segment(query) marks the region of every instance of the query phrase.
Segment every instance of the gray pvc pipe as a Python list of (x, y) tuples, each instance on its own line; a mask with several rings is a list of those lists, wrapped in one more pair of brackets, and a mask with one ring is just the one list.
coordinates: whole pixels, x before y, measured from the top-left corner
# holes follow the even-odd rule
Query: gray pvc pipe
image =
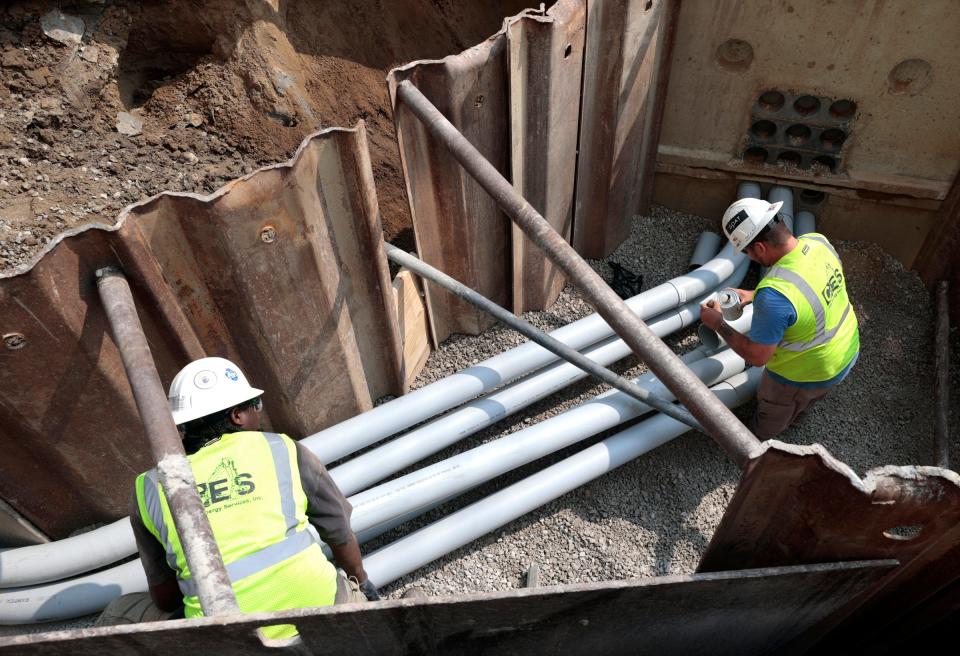
[[(476, 397), (490, 390), (555, 361), (557, 357), (538, 345), (528, 342), (457, 373), (317, 433), (301, 441), (324, 462), (330, 463)], [(645, 320), (691, 300), (714, 288), (733, 273), (745, 256), (736, 253), (728, 246), (713, 260), (699, 269), (646, 291), (628, 300), (628, 307)], [(594, 314), (550, 332), (551, 336), (578, 350), (611, 336), (614, 332), (599, 315)]]
[(691, 271), (696, 269), (702, 266), (715, 257), (722, 247), (722, 238), (718, 233), (710, 231), (703, 231), (699, 237), (690, 260), (688, 268)]
[(125, 517), (110, 524), (82, 534), (54, 542), (0, 551), (0, 588), (18, 587), (56, 580), (121, 560), (137, 551), (129, 519)]
[[(443, 461), (382, 484), (351, 497), (354, 530), (361, 530), (384, 522), (417, 508), (429, 506), (439, 500), (465, 491), (504, 473), (583, 440), (590, 436), (644, 414), (650, 408), (617, 391), (612, 390), (566, 412), (509, 435), (466, 451)], [(689, 368), (708, 385), (717, 383), (743, 370), (745, 366), (744, 359), (728, 348), (717, 355), (692, 363)], [(667, 398), (672, 396), (669, 390), (659, 382), (652, 384), (649, 380), (637, 382)]]
[[(364, 567), (370, 579), (378, 586), (386, 585), (464, 545), (659, 446), (688, 431), (689, 427), (668, 417), (658, 415), (613, 436), (453, 514), (364, 557)], [(730, 407), (744, 403), (754, 396), (761, 370), (753, 368), (713, 387), (714, 392)]]
[[(701, 323), (697, 329), (699, 339), (704, 348), (711, 352), (717, 351), (727, 347), (727, 343), (718, 333)], [(753, 304), (751, 303), (743, 307), (743, 313), (739, 319), (725, 322), (740, 333), (745, 334), (749, 331), (752, 322)]]
[(816, 232), (816, 221), (815, 216), (812, 212), (806, 211), (799, 211), (796, 218), (795, 236), (799, 237), (805, 234)]
[(775, 203), (779, 201), (783, 202), (782, 208), (778, 212), (791, 233), (793, 233), (795, 220), (794, 215), (794, 194), (792, 188), (781, 186), (775, 186), (771, 188), (767, 197), (768, 202)]
[[(340, 489), (348, 496), (440, 450), (586, 377), (583, 371), (570, 363), (558, 362), (492, 394), (474, 401), (448, 414), (330, 470)], [(663, 337), (695, 323), (699, 318), (699, 306), (706, 296), (651, 321), (648, 325), (657, 336)], [(619, 338), (611, 337), (583, 351), (585, 355), (603, 365), (611, 364), (631, 354), (630, 348)], [(735, 275), (728, 280), (736, 280), (739, 276)]]

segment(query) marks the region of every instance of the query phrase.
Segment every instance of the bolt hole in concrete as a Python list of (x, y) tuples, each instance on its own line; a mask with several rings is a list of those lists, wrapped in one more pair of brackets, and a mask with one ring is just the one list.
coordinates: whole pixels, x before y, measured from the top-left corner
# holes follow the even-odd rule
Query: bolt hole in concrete
[(21, 333), (7, 333), (2, 336), (2, 339), (7, 349), (12, 350), (17, 350), (23, 348), (26, 344), (26, 337)]
[(274, 227), (270, 225), (267, 225), (262, 228), (260, 232), (260, 236), (261, 240), (265, 243), (273, 243), (276, 239), (276, 231)]
[(777, 161), (789, 166), (799, 166), (801, 162), (801, 158), (800, 154), (792, 151), (783, 151), (778, 156)]
[(728, 70), (737, 71), (742, 71), (748, 69), (752, 62), (754, 56), (753, 49), (750, 43), (739, 39), (730, 39), (719, 46), (716, 52), (716, 57), (720, 66)]
[(820, 101), (815, 96), (805, 95), (798, 98), (794, 101), (794, 108), (797, 113), (803, 116), (813, 115), (819, 111), (821, 105)]
[(836, 166), (836, 160), (832, 157), (826, 155), (822, 155), (814, 158), (813, 163), (834, 173)]
[(652, 8), (653, 4), (653, 0), (648, 0), (645, 4), (645, 11), (649, 11)]
[(810, 189), (803, 189), (800, 193), (800, 199), (802, 203), (809, 206), (813, 205), (817, 205), (821, 203), (825, 200), (826, 194), (823, 192)]
[(572, 53), (572, 46), (571, 44), (567, 44), (564, 50), (564, 58), (568, 58)]
[(747, 162), (755, 164), (765, 163), (768, 157), (768, 153), (766, 149), (759, 147), (751, 147), (744, 152), (743, 159)]
[(883, 532), (883, 535), (889, 539), (899, 541), (909, 541), (914, 539), (920, 535), (923, 527), (919, 525), (903, 525), (901, 526), (893, 527)]
[(820, 141), (822, 146), (827, 149), (835, 150), (840, 148), (846, 139), (846, 133), (839, 129), (833, 128), (822, 131), (820, 137)]
[(783, 94), (773, 89), (762, 94), (759, 98), (759, 104), (768, 111), (773, 112), (779, 111), (785, 105), (785, 98)]
[(758, 120), (751, 127), (751, 133), (756, 137), (760, 139), (770, 139), (775, 135), (777, 127), (772, 121), (766, 120)]
[(857, 109), (856, 103), (850, 100), (842, 99), (832, 103), (829, 109), (829, 113), (835, 118), (840, 119), (849, 119), (854, 115)]
[(927, 61), (920, 59), (909, 59), (901, 62), (892, 69), (888, 76), (888, 87), (892, 93), (897, 94), (915, 95), (927, 87), (932, 82), (932, 67)]
[(801, 145), (807, 142), (810, 138), (811, 134), (811, 130), (808, 126), (801, 124), (796, 124), (791, 126), (785, 131), (789, 142), (794, 145)]

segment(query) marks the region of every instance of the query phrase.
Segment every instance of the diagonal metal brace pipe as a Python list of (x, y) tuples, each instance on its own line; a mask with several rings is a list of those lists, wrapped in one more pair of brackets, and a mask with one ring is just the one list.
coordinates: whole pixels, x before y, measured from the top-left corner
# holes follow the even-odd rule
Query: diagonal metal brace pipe
[(240, 613), (239, 608), (210, 524), (198, 495), (192, 469), (187, 459), (137, 313), (129, 285), (122, 271), (115, 267), (105, 267), (96, 271), (97, 287), (130, 383), (136, 404), (157, 465), (158, 473), (191, 574), (197, 585), (200, 604), (206, 616)]
[(603, 280), (522, 196), (515, 190), (511, 184), (446, 118), (408, 79), (397, 84), (396, 98), (418, 118), (429, 132), (441, 142), (472, 177), (480, 184), (523, 231), (569, 278), (585, 298), (634, 352), (646, 362), (650, 368), (700, 422), (737, 465), (742, 468), (760, 445), (759, 441), (740, 421), (682, 362), (606, 284)]
[(700, 430), (705, 430), (686, 409), (650, 392), (633, 382), (622, 377), (536, 327), (460, 282), (416, 257), (388, 243), (384, 243), (388, 259), (405, 267), (440, 286), (519, 332), (531, 340), (606, 384), (690, 427)]

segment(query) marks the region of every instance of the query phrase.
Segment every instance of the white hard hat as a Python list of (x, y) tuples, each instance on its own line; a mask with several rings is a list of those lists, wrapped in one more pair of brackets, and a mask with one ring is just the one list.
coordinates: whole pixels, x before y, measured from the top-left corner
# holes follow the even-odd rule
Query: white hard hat
[(722, 227), (725, 235), (730, 241), (737, 252), (741, 252), (774, 218), (783, 204), (782, 200), (772, 204), (760, 199), (750, 198), (745, 198), (736, 201), (727, 208), (722, 219)]
[(221, 411), (229, 409), (260, 396), (264, 391), (250, 386), (246, 378), (238, 366), (226, 359), (218, 357), (206, 357), (192, 362), (182, 369), (174, 378), (169, 388), (168, 399), (175, 424), (179, 425)]

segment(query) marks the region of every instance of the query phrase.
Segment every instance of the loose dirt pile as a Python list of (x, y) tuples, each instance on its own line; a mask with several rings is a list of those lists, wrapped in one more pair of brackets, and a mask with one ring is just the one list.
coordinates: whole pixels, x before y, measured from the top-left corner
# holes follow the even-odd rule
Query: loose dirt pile
[(287, 159), (307, 134), (319, 129), (365, 121), (387, 239), (411, 246), (410, 222), (384, 77), (390, 68), (419, 58), (440, 58), (460, 51), (498, 30), (503, 19), (531, 4), (525, 0), (499, 0), (464, 4), (447, 0), (341, 0), (337, 2), (273, 0), (170, 0), (146, 2), (99, 0), (72, 3), (36, 0), (6, 4), (0, 11), (0, 270), (22, 265), (56, 234), (87, 222), (111, 224), (124, 206), (164, 191), (207, 193), (260, 166)]

